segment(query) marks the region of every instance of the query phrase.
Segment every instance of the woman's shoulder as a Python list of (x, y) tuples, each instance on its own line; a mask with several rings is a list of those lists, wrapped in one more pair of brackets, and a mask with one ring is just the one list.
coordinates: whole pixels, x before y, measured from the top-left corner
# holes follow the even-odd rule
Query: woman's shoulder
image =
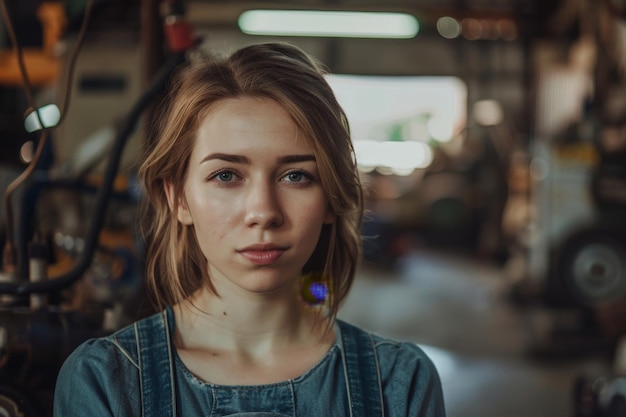
[(343, 322), (338, 323), (343, 336), (344, 329), (349, 329), (348, 334), (358, 338), (361, 342), (368, 340), (369, 347), (364, 343), (359, 344), (358, 349), (375, 349), (378, 370), (388, 415), (397, 416), (416, 415), (434, 417), (445, 417), (445, 410), (441, 382), (437, 369), (431, 359), (418, 344), (410, 342), (397, 340), (377, 334)]
[(133, 350), (121, 343), (117, 337), (129, 335), (131, 327), (107, 336), (87, 340), (80, 344), (65, 360), (57, 376), (54, 398), (54, 416), (114, 415), (136, 415), (136, 401), (138, 397), (139, 377), (139, 365)]
[(139, 368), (138, 362), (137, 345), (137, 330), (138, 326), (147, 325), (157, 325), (162, 315), (158, 313), (132, 323), (108, 335), (89, 339), (81, 343), (68, 357), (64, 366), (76, 366), (83, 367), (89, 364), (96, 365), (113, 364), (113, 362)]
[(90, 370), (94, 368), (107, 369), (111, 370), (127, 361), (130, 366), (138, 368), (137, 356), (131, 347), (126, 343), (121, 343), (120, 335), (124, 341), (131, 341), (129, 336), (131, 328), (109, 335), (86, 340), (76, 347), (64, 362), (63, 369), (70, 369), (72, 373)]
[(414, 374), (417, 370), (424, 376), (433, 376), (437, 377), (437, 371), (431, 359), (423, 349), (418, 344), (406, 341), (396, 340), (342, 321), (338, 320), (340, 328), (344, 329), (350, 327), (368, 336), (373, 347), (376, 351), (378, 361), (383, 374), (396, 373)]

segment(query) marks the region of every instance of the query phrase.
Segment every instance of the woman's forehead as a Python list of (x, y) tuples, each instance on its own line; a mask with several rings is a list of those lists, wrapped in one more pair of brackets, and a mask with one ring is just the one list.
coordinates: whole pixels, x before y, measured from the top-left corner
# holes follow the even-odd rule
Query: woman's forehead
[(200, 122), (195, 139), (194, 152), (197, 158), (204, 158), (203, 154), (218, 152), (223, 153), (245, 154), (250, 157), (260, 153), (289, 154), (314, 153), (309, 141), (287, 111), (274, 100), (246, 97), (233, 99), (226, 99), (217, 104), (211, 110)]

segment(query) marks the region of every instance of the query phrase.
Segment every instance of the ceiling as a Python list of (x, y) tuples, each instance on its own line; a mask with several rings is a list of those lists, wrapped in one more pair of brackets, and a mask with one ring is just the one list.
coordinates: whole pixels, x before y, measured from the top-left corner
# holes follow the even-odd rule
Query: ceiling
[(550, 34), (550, 18), (566, 1), (575, 2), (588, 0), (383, 0), (301, 0), (297, 1), (279, 0), (268, 1), (218, 0), (184, 0), (187, 7), (187, 18), (195, 24), (206, 25), (233, 25), (242, 11), (249, 9), (275, 8), (369, 11), (402, 11), (414, 14), (423, 22), (435, 21), (440, 17), (447, 15), (461, 19), (465, 17), (484, 18), (493, 18), (504, 17), (528, 23), (532, 27), (534, 36), (544, 36)]

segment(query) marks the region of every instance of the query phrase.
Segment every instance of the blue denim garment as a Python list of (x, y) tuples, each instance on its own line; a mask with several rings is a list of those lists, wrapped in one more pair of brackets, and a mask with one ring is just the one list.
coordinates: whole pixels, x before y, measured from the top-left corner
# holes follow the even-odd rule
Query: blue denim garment
[[(136, 333), (127, 328), (105, 338), (93, 339), (82, 344), (66, 361), (58, 377), (55, 394), (54, 417), (79, 416), (142, 416), (141, 389), (150, 389), (140, 375), (147, 367), (142, 367), (142, 355), (136, 354), (136, 346), (167, 351), (166, 357), (154, 366), (164, 371), (156, 373), (158, 381), (154, 386), (159, 390), (157, 398), (177, 409), (176, 416), (246, 416), (250, 417), (317, 416), (349, 416), (358, 398), (349, 398), (344, 367), (345, 358), (340, 325), (336, 325), (337, 341), (319, 363), (299, 377), (279, 383), (259, 386), (222, 386), (204, 382), (195, 377), (182, 363), (171, 343), (165, 337), (159, 346), (147, 345), (140, 340), (135, 340), (135, 350), (125, 347), (136, 338), (141, 338), (141, 332)], [(384, 415), (390, 417), (410, 416), (441, 417), (445, 416), (441, 386), (437, 372), (429, 358), (414, 344), (397, 342), (370, 334), (376, 349), (377, 368), (383, 393)], [(172, 309), (166, 309), (167, 320), (172, 330), (175, 324)], [(160, 408), (146, 415), (172, 415), (171, 411)], [(176, 386), (174, 397), (168, 398), (172, 393), (170, 386)], [(171, 360), (173, 373), (169, 374)]]

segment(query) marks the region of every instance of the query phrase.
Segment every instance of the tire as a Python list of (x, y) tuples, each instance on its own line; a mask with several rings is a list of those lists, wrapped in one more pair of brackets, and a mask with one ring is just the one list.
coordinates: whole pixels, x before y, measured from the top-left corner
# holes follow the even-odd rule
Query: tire
[(623, 237), (606, 231), (593, 230), (578, 233), (567, 239), (561, 247), (557, 272), (560, 280), (565, 290), (574, 303), (588, 307), (596, 307), (626, 296), (626, 247)]

